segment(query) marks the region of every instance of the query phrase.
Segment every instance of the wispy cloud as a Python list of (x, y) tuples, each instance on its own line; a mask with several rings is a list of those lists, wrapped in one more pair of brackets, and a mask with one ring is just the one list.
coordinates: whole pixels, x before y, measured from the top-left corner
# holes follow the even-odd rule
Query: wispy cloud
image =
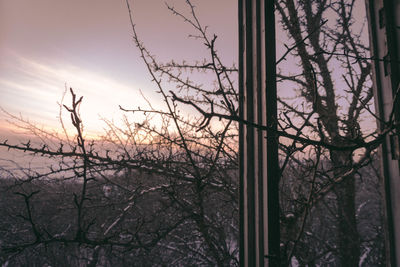
[[(87, 130), (92, 131), (100, 131), (104, 125), (99, 118), (113, 119), (116, 115), (120, 116), (118, 105), (122, 105), (128, 107), (146, 106), (145, 102), (139, 94), (139, 88), (134, 85), (127, 85), (122, 82), (114, 80), (103, 73), (95, 73), (79, 67), (63, 63), (42, 62), (11, 53), (2, 64), (7, 71), (0, 76), (0, 92), (2, 96), (0, 102), (0, 106), (13, 113), (20, 112), (27, 116), (33, 121), (43, 124), (51, 124), (55, 127), (58, 126), (58, 119), (59, 107), (57, 104), (61, 99), (63, 93), (66, 87), (72, 87), (78, 95), (84, 95), (84, 100), (81, 109), (81, 113)], [(64, 102), (69, 106), (70, 100), (68, 94)]]

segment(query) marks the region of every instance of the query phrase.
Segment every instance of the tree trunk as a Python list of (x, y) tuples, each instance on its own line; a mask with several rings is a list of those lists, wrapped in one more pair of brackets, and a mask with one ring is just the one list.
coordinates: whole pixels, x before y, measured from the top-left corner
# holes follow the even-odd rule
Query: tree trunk
[[(338, 234), (337, 238), (338, 242), (338, 253), (340, 261), (340, 266), (359, 266), (360, 250), (360, 237), (357, 228), (355, 200), (356, 193), (355, 190), (355, 178), (352, 174), (351, 176), (346, 176), (340, 183), (336, 185), (334, 191), (336, 195), (337, 205)], [(351, 155), (347, 152), (337, 152), (332, 154), (332, 159), (335, 171), (335, 176), (339, 176), (345, 170), (349, 168), (350, 160)]]

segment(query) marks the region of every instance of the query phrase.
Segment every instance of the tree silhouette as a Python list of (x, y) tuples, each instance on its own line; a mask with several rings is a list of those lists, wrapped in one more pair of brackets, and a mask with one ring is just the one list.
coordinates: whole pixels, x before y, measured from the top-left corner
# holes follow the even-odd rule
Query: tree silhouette
[[(255, 124), (241, 119), (238, 114), (237, 67), (223, 64), (217, 50), (217, 36), (208, 33), (207, 28), (201, 24), (191, 1), (187, 1), (190, 12), (185, 14), (168, 5), (172, 13), (193, 27), (197, 39), (206, 46), (208, 54), (194, 63), (158, 62), (141, 41), (136, 31), (132, 9), (127, 1), (134, 42), (166, 108), (156, 110), (148, 99), (148, 107), (119, 107), (126, 112), (123, 128), (106, 120), (108, 129), (100, 140), (87, 140), (78, 107), (85, 102), (71, 88), (72, 104), (59, 107), (70, 114), (72, 124), (76, 132), (73, 138), (37, 130), (36, 126), (18, 117), (12, 117), (17, 124), (39, 137), (26, 143), (10, 144), (6, 139), (0, 143), (1, 147), (54, 161), (44, 172), (21, 168), (19, 173), (3, 168), (1, 211), (5, 216), (1, 225), (1, 261), (24, 266), (30, 263), (62, 266), (79, 265), (96, 266), (121, 265), (238, 266), (238, 124), (242, 123), (268, 131), (268, 126)], [(284, 67), (278, 74), (280, 88), (292, 87), (297, 91), (296, 99), (280, 97), (277, 135), (280, 139), (280, 212), (283, 263), (288, 266), (297, 261), (301, 265), (331, 264), (357, 266), (362, 259), (364, 264), (384, 264), (378, 171), (376, 165), (376, 149), (396, 125), (393, 119), (384, 123), (385, 129), (377, 134), (375, 127), (365, 128), (362, 119), (374, 119), (370, 75), (371, 62), (367, 46), (354, 23), (355, 1), (308, 1), (280, 0), (275, 3), (280, 23), (292, 44), (277, 62), (278, 69), (286, 60), (297, 64), (297, 74), (286, 73)], [(189, 77), (194, 72), (206, 73), (216, 81), (211, 86), (197, 83)], [(184, 106), (194, 108), (194, 114), (187, 116), (179, 110)], [(146, 117), (141, 122), (131, 119), (138, 113)], [(341, 70), (343, 82), (339, 83), (336, 77)]]

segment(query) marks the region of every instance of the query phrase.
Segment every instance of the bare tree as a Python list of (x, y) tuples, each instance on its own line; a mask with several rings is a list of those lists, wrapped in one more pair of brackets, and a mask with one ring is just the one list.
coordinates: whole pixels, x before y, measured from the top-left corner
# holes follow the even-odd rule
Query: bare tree
[[(305, 1), (284, 0), (276, 2), (276, 9), (280, 17), (281, 25), (286, 32), (292, 44), (277, 62), (278, 67), (287, 59), (298, 64), (298, 74), (278, 73), (279, 80), (282, 84), (280, 88), (290, 86), (297, 89), (296, 100), (281, 98), (280, 103), (281, 112), (277, 134), (281, 136), (282, 174), (282, 191), (295, 185), (299, 188), (290, 194), (282, 194), (282, 217), (288, 262), (293, 255), (302, 258), (303, 264), (315, 263), (325, 257), (325, 261), (333, 261), (343, 265), (358, 266), (362, 252), (369, 251), (365, 244), (371, 241), (360, 233), (359, 227), (362, 223), (357, 220), (358, 194), (363, 193), (355, 186), (362, 180), (376, 183), (379, 176), (367, 174), (363, 169), (372, 167), (377, 146), (383, 141), (383, 137), (394, 129), (393, 118), (384, 123), (387, 127), (380, 135), (375, 132), (375, 119), (382, 120), (374, 115), (372, 105), (373, 92), (370, 79), (371, 61), (363, 27), (355, 24), (353, 13), (356, 6), (356, 1)], [(204, 94), (200, 100), (172, 93), (173, 98), (177, 101), (191, 106), (203, 115), (202, 127), (208, 126), (213, 118), (232, 120), (266, 130), (271, 130), (267, 126), (245, 121), (237, 115), (237, 103), (226, 98), (230, 93), (229, 88), (220, 86), (219, 91), (220, 95), (215, 94), (213, 98)], [(314, 221), (306, 222), (311, 218), (324, 222), (321, 218), (321, 204), (331, 213), (329, 226), (333, 226), (334, 231), (328, 231), (330, 235), (338, 238), (327, 237), (333, 242), (322, 250), (315, 246), (310, 245), (324, 229), (319, 226), (317, 230)], [(297, 247), (302, 239), (304, 243), (301, 250), (308, 246), (308, 251), (314, 250), (314, 256), (304, 256)], [(375, 210), (375, 227), (380, 228), (380, 205)], [(313, 237), (305, 237), (306, 225), (314, 225)], [(216, 103), (222, 103), (224, 110), (215, 110)], [(371, 120), (369, 125), (361, 125), (362, 120)], [(376, 240), (378, 247), (382, 247), (382, 239)], [(374, 198), (379, 200), (379, 192), (374, 192)], [(213, 42), (210, 42), (209, 49), (213, 51)], [(377, 231), (373, 234), (378, 237), (381, 232)], [(294, 173), (296, 178), (287, 180)], [(194, 21), (195, 27), (202, 28)], [(204, 109), (204, 103), (208, 103), (208, 107)], [(341, 80), (336, 78), (340, 74)]]
[[(207, 28), (201, 24), (191, 1), (186, 1), (190, 11), (185, 14), (171, 6), (167, 6), (172, 13), (193, 27), (193, 36), (206, 46), (208, 54), (193, 63), (171, 61), (161, 64), (142, 43), (136, 31), (132, 11), (127, 0), (134, 41), (166, 109), (155, 109), (148, 100), (148, 107), (120, 107), (126, 114), (123, 128), (105, 120), (109, 128), (100, 141), (86, 140), (79, 111), (82, 101), (71, 88), (72, 104), (60, 108), (69, 113), (76, 132), (74, 138), (44, 132), (20, 118), (14, 117), (14, 121), (38, 137), (35, 141), (12, 145), (3, 139), (0, 147), (54, 160), (45, 172), (22, 167), (18, 173), (2, 168), (2, 175), (9, 178), (2, 188), (12, 205), (4, 198), (1, 203), (6, 218), (0, 228), (5, 237), (1, 243), (1, 260), (25, 265), (27, 257), (35, 258), (39, 264), (79, 264), (91, 266), (102, 265), (201, 265), (234, 266), (238, 265), (238, 127), (240, 122), (268, 131), (269, 127), (248, 122), (238, 117), (237, 67), (224, 65), (217, 51), (217, 36), (208, 33)], [(393, 121), (385, 122), (386, 128), (379, 134), (363, 126), (362, 119), (373, 119), (369, 50), (354, 25), (353, 15), (355, 0), (322, 1), (280, 0), (275, 3), (281, 24), (292, 44), (277, 62), (278, 68), (286, 59), (297, 63), (299, 74), (293, 75), (281, 71), (278, 76), (282, 86), (295, 88), (301, 101), (281, 98), (277, 133), (280, 137), (281, 195), (282, 262), (288, 265), (295, 261), (302, 265), (333, 264), (357, 266), (363, 256), (369, 264), (383, 264), (379, 200), (365, 201), (366, 197), (373, 199), (379, 198), (374, 152), (384, 138), (395, 126)], [(193, 72), (207, 73), (215, 82), (206, 84), (190, 79)], [(182, 105), (192, 107), (198, 114), (187, 116), (179, 110)], [(134, 120), (137, 113), (146, 116), (143, 121)], [(339, 83), (335, 75), (341, 70), (343, 82)], [(5, 230), (11, 225), (16, 226), (12, 235)], [(331, 22), (325, 18), (335, 16)]]

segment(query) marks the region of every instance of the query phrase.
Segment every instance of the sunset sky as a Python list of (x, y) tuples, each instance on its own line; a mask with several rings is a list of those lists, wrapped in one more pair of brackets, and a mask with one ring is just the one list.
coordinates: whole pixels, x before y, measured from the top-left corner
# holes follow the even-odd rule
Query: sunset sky
[[(146, 68), (139, 56), (139, 51), (133, 43), (128, 11), (124, 0), (0, 0), (0, 142), (8, 139), (9, 143), (18, 144), (30, 137), (26, 135), (7, 122), (10, 118), (5, 112), (19, 116), (33, 124), (48, 131), (61, 131), (59, 120), (59, 105), (65, 89), (72, 87), (78, 95), (84, 96), (81, 112), (87, 137), (96, 137), (104, 133), (106, 126), (102, 118), (119, 123), (124, 113), (118, 109), (120, 105), (126, 108), (148, 107), (140, 93), (150, 100), (154, 108), (165, 108)], [(153, 55), (163, 63), (173, 59), (178, 62), (185, 60), (189, 61), (202, 60), (208, 53), (202, 43), (187, 36), (194, 33), (193, 29), (180, 18), (171, 14), (162, 0), (130, 0), (134, 22), (140, 38)], [(217, 49), (225, 65), (229, 66), (238, 61), (238, 49), (237, 0), (193, 0), (199, 18), (202, 23), (209, 26), (209, 34), (218, 34)], [(277, 24), (277, 59), (286, 51), (285, 45), (292, 46)], [(0, 166), (11, 160), (18, 161), (22, 155), (9, 152), (6, 148), (0, 148)], [(360, 28), (365, 24), (365, 8), (363, 0), (358, 2), (355, 14)], [(289, 59), (277, 66), (286, 72), (298, 74), (298, 69), (293, 61)], [(167, 0), (168, 3), (184, 13), (189, 15), (189, 9), (184, 0)], [(278, 83), (278, 95), (293, 94), (295, 87)], [(335, 68), (334, 73), (336, 85), (343, 83), (340, 68)], [(375, 128), (375, 121), (363, 121), (370, 128)], [(72, 130), (72, 125), (66, 116), (65, 125)], [(70, 105), (70, 98), (68, 94), (63, 103)], [(346, 99), (340, 98), (339, 103), (346, 103)], [(331, 18), (329, 23), (334, 23), (336, 18)], [(364, 35), (366, 44), (368, 37)]]
[[(80, 110), (88, 132), (100, 132), (104, 125), (99, 118), (116, 119), (122, 117), (118, 105), (128, 107), (146, 106), (139, 92), (140, 89), (154, 106), (162, 105), (138, 52), (131, 39), (131, 30), (125, 0), (73, 0), (65, 1), (43, 0), (0, 0), (0, 107), (10, 113), (22, 116), (34, 123), (50, 128), (59, 127), (58, 116), (60, 101), (66, 86), (74, 88), (78, 95), (84, 95), (84, 102)], [(137, 30), (142, 40), (153, 54), (160, 60), (202, 59), (206, 53), (200, 42), (186, 38), (194, 31), (166, 8), (164, 1), (154, 0), (136, 0), (130, 2)], [(193, 2), (196, 6), (199, 17), (205, 24), (210, 26), (210, 33), (214, 32), (219, 35), (219, 49), (227, 66), (237, 61), (237, 2), (230, 0), (202, 0)], [(4, 120), (8, 117), (0, 111), (0, 137), (11, 134), (6, 129), (11, 126)], [(176, 0), (167, 2), (187, 14), (188, 10), (184, 0)], [(69, 104), (69, 97), (64, 101)]]
[[(140, 89), (147, 99), (151, 100), (153, 106), (163, 108), (160, 96), (156, 94), (156, 88), (139, 55), (139, 51), (132, 42), (129, 16), (125, 0), (70, 0), (66, 1), (46, 0), (0, 0), (0, 108), (47, 129), (60, 129), (58, 117), (59, 111), (58, 105), (66, 88), (72, 87), (78, 95), (84, 96), (81, 114), (88, 133), (95, 135), (102, 132), (105, 125), (100, 118), (119, 121), (123, 113), (119, 110), (118, 105), (128, 108), (146, 107), (146, 103), (140, 93)], [(193, 29), (180, 18), (171, 14), (162, 0), (129, 0), (133, 11), (133, 17), (139, 36), (149, 50), (161, 61), (202, 60), (208, 53), (202, 43), (187, 36), (194, 33)], [(203, 24), (209, 26), (209, 34), (218, 34), (217, 49), (224, 63), (229, 66), (237, 61), (238, 52), (237, 19), (237, 0), (193, 0), (198, 16)], [(11, 130), (12, 126), (6, 122), (7, 115), (0, 110), (0, 137), (6, 138), (18, 136)], [(287, 41), (284, 33), (277, 27), (277, 51), (278, 57), (286, 51), (284, 44), (291, 46)], [(166, 2), (185, 14), (189, 14), (189, 10), (184, 0), (170, 0)], [(365, 18), (365, 8), (362, 1), (358, 1), (356, 13), (361, 28)], [(278, 67), (296, 73), (295, 64), (289, 60), (281, 63)], [(293, 91), (287, 86), (280, 85), (278, 94), (283, 95), (287, 91)], [(334, 82), (339, 83), (341, 78), (341, 72), (336, 70), (338, 79)], [(64, 103), (69, 104), (71, 99), (67, 96)], [(332, 18), (330, 23), (334, 23), (336, 18)]]

